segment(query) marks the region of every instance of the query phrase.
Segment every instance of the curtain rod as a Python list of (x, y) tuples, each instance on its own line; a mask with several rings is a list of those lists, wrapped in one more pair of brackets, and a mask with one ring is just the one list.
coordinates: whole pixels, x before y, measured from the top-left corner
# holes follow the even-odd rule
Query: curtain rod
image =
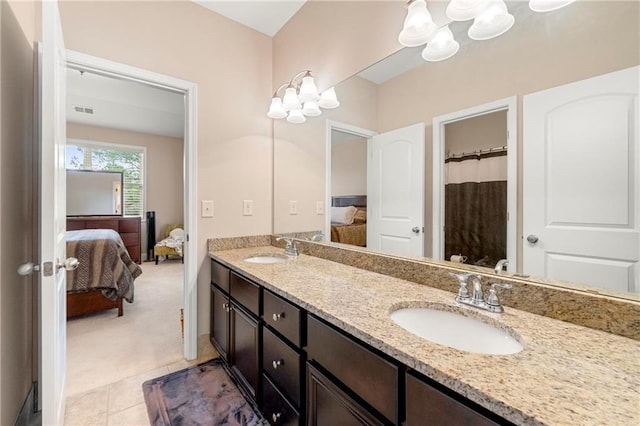
[(483, 155), (481, 154), (495, 153), (507, 151), (507, 146), (503, 146), (501, 147), (496, 147), (485, 149), (476, 150), (471, 152), (453, 153), (447, 153), (445, 159), (453, 158), (458, 158), (466, 156)]

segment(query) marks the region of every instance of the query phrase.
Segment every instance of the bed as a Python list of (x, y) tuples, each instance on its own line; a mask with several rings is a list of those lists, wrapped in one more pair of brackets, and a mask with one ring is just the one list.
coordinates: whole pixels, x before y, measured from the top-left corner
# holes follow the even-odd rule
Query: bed
[(118, 317), (123, 315), (123, 299), (132, 304), (134, 296), (134, 280), (142, 273), (142, 269), (131, 258), (120, 236), (116, 231), (108, 229), (86, 229), (66, 232), (67, 256), (77, 258), (80, 263), (76, 270), (67, 272), (67, 318), (101, 311), (109, 309), (118, 308)]
[[(356, 195), (354, 196), (336, 196), (332, 197), (332, 212), (331, 235), (331, 241), (340, 243), (366, 247), (366, 237), (367, 233), (366, 224), (366, 217), (367, 195)], [(355, 207), (356, 211), (352, 221), (348, 220), (344, 224), (342, 221), (339, 223), (333, 222), (334, 213), (336, 209), (335, 208)]]

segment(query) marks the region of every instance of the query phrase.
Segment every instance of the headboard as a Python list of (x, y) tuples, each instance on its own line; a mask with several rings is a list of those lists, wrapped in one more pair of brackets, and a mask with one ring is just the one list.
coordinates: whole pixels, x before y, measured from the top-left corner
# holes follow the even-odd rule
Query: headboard
[(348, 206), (363, 207), (367, 206), (367, 195), (353, 195), (349, 196), (332, 196), (332, 207), (344, 207)]

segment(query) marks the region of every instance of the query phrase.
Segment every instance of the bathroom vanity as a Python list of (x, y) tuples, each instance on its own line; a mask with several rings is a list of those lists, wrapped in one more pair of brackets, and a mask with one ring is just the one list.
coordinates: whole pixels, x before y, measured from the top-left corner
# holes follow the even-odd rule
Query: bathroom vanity
[[(211, 340), (241, 380), (254, 394), (265, 416), (272, 424), (311, 425), (346, 424), (417, 425), (430, 418), (431, 424), (636, 424), (640, 418), (640, 367), (637, 361), (640, 345), (638, 341), (506, 307), (504, 313), (495, 314), (456, 304), (453, 293), (307, 255), (286, 258), (282, 249), (264, 246), (211, 252)], [(498, 356), (467, 352), (430, 342), (403, 329), (391, 320), (390, 313), (406, 307), (428, 307), (454, 311), (490, 324), (507, 332), (525, 347), (519, 353)], [(259, 255), (283, 258), (279, 263), (250, 263), (244, 259)]]

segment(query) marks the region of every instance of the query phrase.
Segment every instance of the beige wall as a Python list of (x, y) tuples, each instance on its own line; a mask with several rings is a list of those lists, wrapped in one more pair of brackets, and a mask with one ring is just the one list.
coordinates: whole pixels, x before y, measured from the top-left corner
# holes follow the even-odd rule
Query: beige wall
[[(367, 80), (357, 77), (343, 83), (340, 88), (341, 104), (340, 108), (325, 110), (319, 117), (310, 117), (305, 124), (292, 124), (284, 120), (274, 120), (274, 220), (273, 233), (281, 233), (320, 230), (324, 228), (325, 216), (316, 214), (316, 201), (325, 201), (327, 120), (343, 123), (374, 131), (376, 126), (377, 86)], [(292, 199), (298, 201), (298, 214), (294, 215), (289, 214), (289, 203)], [(327, 213), (329, 206), (324, 206)]]
[(13, 424), (30, 389), (34, 374), (32, 370), (33, 354), (33, 276), (19, 277), (16, 272), (19, 265), (34, 258), (33, 249), (34, 228), (32, 223), (33, 195), (33, 100), (34, 91), (33, 80), (34, 65), (33, 48), (36, 15), (33, 3), (10, 2), (2, 1), (0, 5), (0, 139), (1, 143), (0, 162), (0, 272), (0, 425)]
[(406, 13), (406, 1), (341, 1), (313, 0), (307, 2), (293, 18), (274, 36), (273, 55), (273, 85), (274, 89), (302, 70), (309, 69), (313, 71), (318, 88), (322, 90), (335, 85), (377, 61), (396, 51), (401, 47), (396, 40)]
[[(206, 250), (206, 238), (261, 234), (271, 232), (272, 211), (271, 166), (272, 145), (270, 120), (266, 116), (271, 90), (272, 40), (268, 37), (207, 10), (190, 1), (168, 2), (141, 2), (61, 1), (60, 9), (66, 48), (198, 83), (198, 202), (204, 198), (215, 202), (215, 218), (198, 220), (198, 334), (208, 333), (209, 324), (209, 266)], [(242, 216), (242, 200), (254, 200), (254, 216)]]
[[(146, 148), (146, 171), (145, 192), (146, 196), (145, 211), (156, 211), (156, 242), (159, 240), (167, 224), (176, 224), (184, 222), (183, 215), (184, 208), (183, 155), (184, 144), (182, 139), (170, 137), (71, 123), (67, 123), (67, 138), (138, 146)], [(146, 219), (143, 212), (142, 247), (143, 257), (146, 253), (147, 243), (147, 229)]]
[(470, 153), (479, 150), (506, 146), (507, 138), (507, 111), (503, 110), (475, 117), (468, 118), (451, 123), (445, 124), (445, 152), (449, 152), (453, 154)]
[(331, 196), (360, 195), (367, 193), (367, 139), (360, 137), (355, 137), (346, 141), (332, 145), (331, 152)]

